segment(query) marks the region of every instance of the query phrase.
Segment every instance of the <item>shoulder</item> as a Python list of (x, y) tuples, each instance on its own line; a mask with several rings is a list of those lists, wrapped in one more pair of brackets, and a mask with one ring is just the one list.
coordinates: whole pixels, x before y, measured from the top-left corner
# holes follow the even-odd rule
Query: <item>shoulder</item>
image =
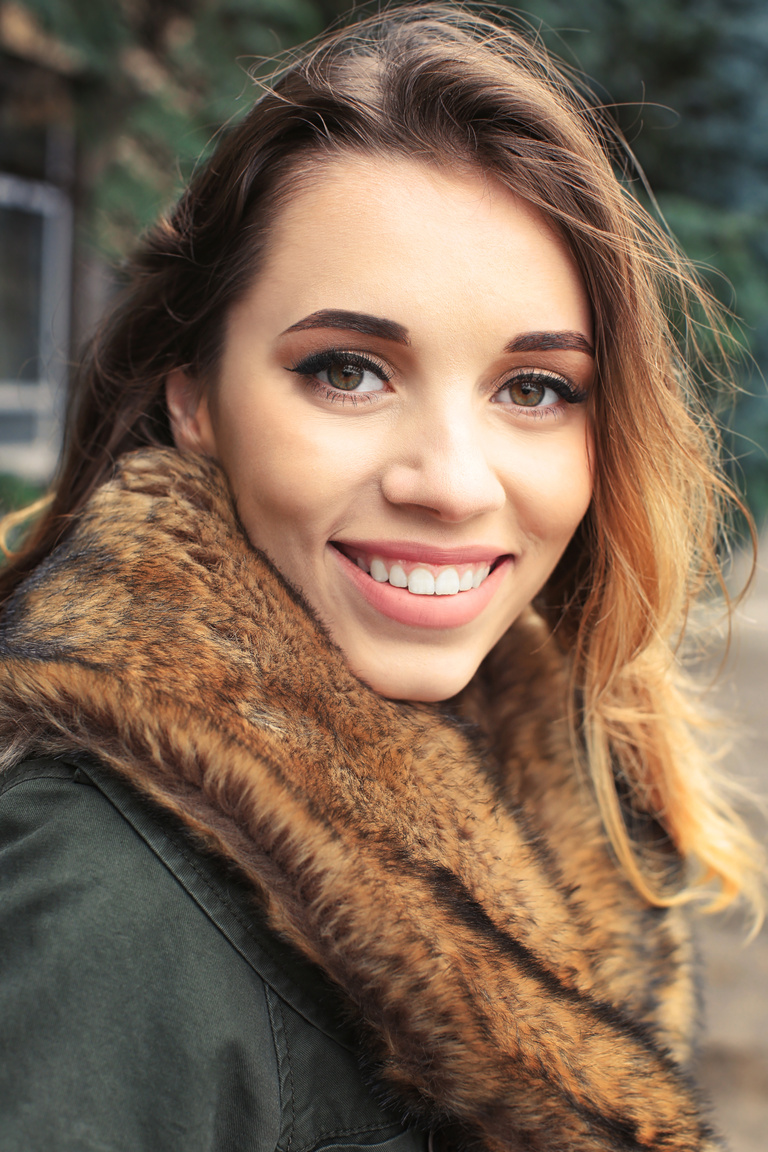
[[(14, 951), (22, 958), (26, 950), (53, 963), (57, 957), (78, 959), (65, 984), (57, 984), (58, 994), (74, 990), (86, 971), (92, 980), (100, 973), (136, 977), (157, 967), (159, 977), (171, 967), (177, 981), (188, 968), (187, 980), (194, 980), (194, 961), (204, 950), (220, 964), (231, 960), (214, 927), (157, 852), (167, 838), (161, 826), (156, 827), (155, 843), (149, 842), (76, 763), (47, 759), (24, 763), (3, 779), (0, 788), (0, 856), (2, 860), (0, 900), (2, 915), (15, 917)], [(143, 995), (154, 994), (144, 980)]]
[[(154, 854), (112, 803), (73, 762), (46, 758), (26, 762), (0, 777), (0, 850), (3, 860), (2, 906), (39, 910), (42, 902), (46, 909), (45, 924), (53, 918), (66, 920), (72, 933), (79, 933), (83, 916), (102, 944), (119, 947), (119, 939), (111, 935), (117, 923), (131, 923), (146, 940), (151, 952), (163, 947), (152, 931), (158, 910), (181, 900), (181, 894)], [(66, 936), (58, 932), (52, 941), (66, 948)]]
[(0, 780), (0, 1009), (2, 1053), (15, 1059), (0, 1061), (0, 1109), (8, 1152), (43, 1146), (55, 1152), (86, 1149), (230, 1152), (243, 1147), (258, 1152), (289, 1146), (298, 1151), (331, 1140), (374, 1142), (413, 1138), (380, 1109), (364, 1085), (336, 1004), (321, 977), (267, 930), (237, 884), (128, 787), (93, 764), (45, 758), (20, 765)]
[(0, 964), (0, 1008), (4, 1051), (16, 1054), (0, 1072), (0, 1102), (8, 1149), (36, 1147), (125, 1149), (238, 1147), (237, 1128), (258, 1123), (267, 1148), (275, 1148), (279, 1132), (278, 1073), (263, 983), (250, 967), (233, 961), (232, 949), (157, 856), (109, 800), (70, 764), (39, 760), (22, 766), (4, 780), (0, 804), (0, 935), (4, 942)]

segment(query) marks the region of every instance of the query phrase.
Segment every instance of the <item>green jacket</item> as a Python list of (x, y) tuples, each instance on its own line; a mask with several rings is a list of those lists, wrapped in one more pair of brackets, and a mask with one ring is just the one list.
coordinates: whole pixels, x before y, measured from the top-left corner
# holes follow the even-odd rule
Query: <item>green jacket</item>
[(380, 1152), (416, 1152), (426, 1146), (426, 1134), (404, 1129), (396, 1116), (380, 1107), (365, 1084), (336, 993), (320, 972), (268, 931), (238, 881), (193, 846), (188, 835), (119, 780), (86, 760), (44, 758), (27, 761), (2, 778), (0, 791), (0, 1148), (4, 1152), (305, 1152), (316, 1148), (372, 1149)]

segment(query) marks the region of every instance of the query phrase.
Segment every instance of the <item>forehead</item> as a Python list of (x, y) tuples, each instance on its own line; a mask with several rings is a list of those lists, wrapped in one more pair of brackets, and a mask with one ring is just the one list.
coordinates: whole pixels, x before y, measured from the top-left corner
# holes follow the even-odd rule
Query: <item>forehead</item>
[(406, 158), (349, 155), (322, 161), (304, 170), (277, 216), (254, 289), (267, 311), (293, 293), (296, 317), (328, 307), (365, 311), (388, 317), (411, 329), (421, 320), (428, 323), (442, 319), (457, 324), (520, 330), (565, 327), (591, 335), (590, 309), (578, 270), (560, 237), (541, 214), (493, 178), (476, 171), (449, 172), (433, 165)]

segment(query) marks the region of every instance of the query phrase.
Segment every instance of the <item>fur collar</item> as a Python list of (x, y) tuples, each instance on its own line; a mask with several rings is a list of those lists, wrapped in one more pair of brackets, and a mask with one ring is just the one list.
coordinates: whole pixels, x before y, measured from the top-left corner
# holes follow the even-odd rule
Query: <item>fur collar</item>
[(0, 730), (7, 764), (33, 753), (86, 749), (183, 820), (205, 847), (236, 863), (263, 902), (270, 924), (341, 987), (363, 1030), (373, 1080), (409, 1121), (441, 1127), (494, 1152), (528, 1149), (556, 1152), (702, 1152), (715, 1147), (685, 1073), (693, 1010), (688, 939), (678, 911), (648, 908), (620, 875), (607, 849), (591, 794), (574, 769), (563, 716), (565, 695), (562, 663), (540, 620), (529, 613), (492, 653), (452, 715), (437, 707), (384, 700), (358, 681), (305, 604), (243, 536), (222, 473), (211, 461), (150, 449), (123, 458), (112, 481), (98, 490), (66, 540), (20, 588), (4, 612), (0, 652)]

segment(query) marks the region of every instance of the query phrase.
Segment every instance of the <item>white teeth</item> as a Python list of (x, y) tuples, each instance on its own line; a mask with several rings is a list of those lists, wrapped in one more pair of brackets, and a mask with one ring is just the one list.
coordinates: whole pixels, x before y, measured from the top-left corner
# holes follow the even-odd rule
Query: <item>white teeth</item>
[(389, 572), (389, 583), (393, 586), (399, 588), (407, 588), (409, 584), (408, 577), (401, 565), (395, 563), (391, 568)]
[(378, 583), (388, 583), (395, 588), (408, 590), (411, 594), (449, 596), (479, 588), (490, 573), (490, 565), (480, 565), (466, 568), (460, 575), (457, 566), (440, 567), (435, 576), (428, 568), (417, 567), (407, 573), (402, 563), (394, 562), (390, 565), (379, 557), (374, 557), (368, 562), (364, 557), (357, 557), (356, 562), (360, 569), (369, 574)]
[(490, 573), (490, 566), (483, 566), (473, 575), (473, 587), (474, 589), (478, 588)]
[(389, 573), (384, 563), (379, 559), (372, 559), (370, 567), (370, 574), (375, 581), (381, 583), (388, 582), (389, 578)]
[(421, 595), (435, 595), (435, 578), (431, 573), (424, 569), (416, 568), (410, 574), (408, 578), (408, 589), (412, 594)]
[(460, 582), (458, 573), (455, 568), (450, 567), (441, 570), (435, 580), (435, 594), (439, 596), (446, 595), (454, 595), (458, 593), (460, 589)]

